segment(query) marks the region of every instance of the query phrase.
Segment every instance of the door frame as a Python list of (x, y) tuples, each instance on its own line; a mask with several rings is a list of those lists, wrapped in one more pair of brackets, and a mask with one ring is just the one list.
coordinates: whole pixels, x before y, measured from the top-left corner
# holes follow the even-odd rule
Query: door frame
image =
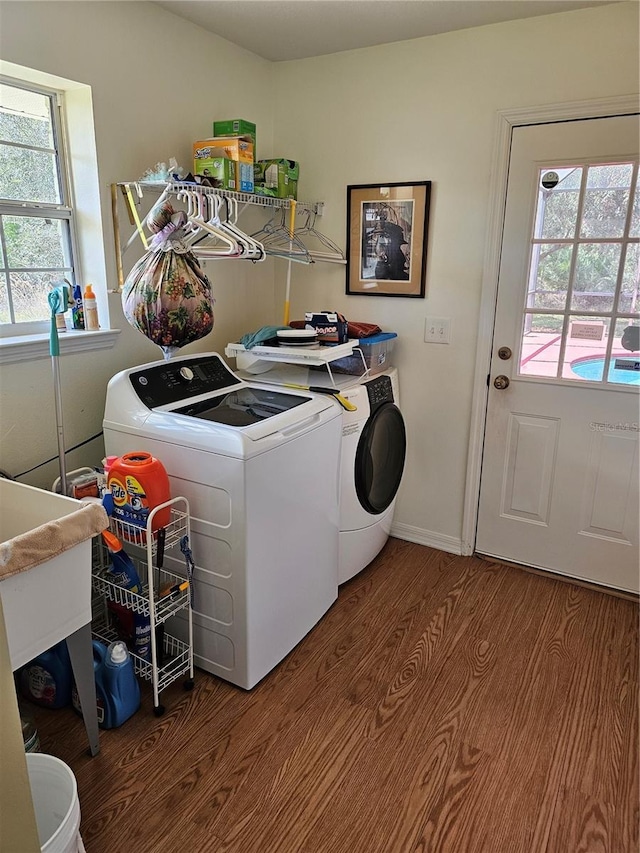
[(492, 182), (489, 199), (480, 306), (477, 334), (476, 356), (462, 526), (461, 552), (464, 556), (474, 553), (476, 539), (482, 458), (488, 402), (487, 377), (490, 373), (502, 239), (505, 216), (507, 183), (513, 128), (523, 126), (586, 119), (627, 115), (640, 112), (640, 97), (637, 93), (600, 99), (553, 104), (499, 111), (495, 116), (493, 152), (491, 174)]

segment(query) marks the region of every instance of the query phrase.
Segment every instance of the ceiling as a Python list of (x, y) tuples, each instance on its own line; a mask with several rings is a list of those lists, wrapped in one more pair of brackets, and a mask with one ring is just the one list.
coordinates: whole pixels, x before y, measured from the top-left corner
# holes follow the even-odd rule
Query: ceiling
[(280, 61), (304, 58), (405, 40), (478, 26), (607, 4), (616, 0), (158, 0), (156, 4), (268, 60)]

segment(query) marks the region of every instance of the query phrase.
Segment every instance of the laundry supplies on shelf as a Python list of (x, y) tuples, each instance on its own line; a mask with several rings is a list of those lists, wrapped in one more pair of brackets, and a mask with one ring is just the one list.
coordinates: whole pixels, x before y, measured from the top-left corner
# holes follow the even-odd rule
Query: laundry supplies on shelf
[[(135, 625), (147, 625), (144, 637), (150, 646), (148, 656), (140, 655), (134, 638), (129, 649), (137, 675), (152, 682), (154, 713), (159, 716), (165, 711), (159, 700), (160, 693), (181, 676), (188, 672), (185, 689), (193, 687), (193, 668), (190, 564), (181, 575), (164, 567), (163, 562), (165, 551), (175, 563), (179, 547), (180, 559), (190, 552), (189, 502), (183, 497), (175, 497), (151, 510), (145, 530), (112, 517), (110, 535), (102, 538), (108, 541), (123, 540), (133, 543), (125, 565), (120, 562), (121, 578), (113, 572), (113, 552), (100, 540), (94, 549), (92, 584), (95, 593), (92, 629), (95, 638), (106, 644), (125, 638), (120, 616), (127, 612), (133, 615)], [(181, 612), (184, 618), (185, 640), (179, 639), (170, 633), (176, 621), (172, 618)], [(154, 530), (154, 516), (167, 510), (170, 514), (168, 522), (161, 530)], [(125, 580), (138, 577), (138, 583), (126, 586), (115, 582), (121, 579)], [(167, 620), (171, 620), (168, 631), (163, 630)]]

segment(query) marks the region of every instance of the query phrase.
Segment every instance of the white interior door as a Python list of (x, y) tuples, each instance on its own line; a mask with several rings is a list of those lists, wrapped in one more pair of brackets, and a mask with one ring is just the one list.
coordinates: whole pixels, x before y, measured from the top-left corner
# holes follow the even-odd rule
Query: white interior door
[(476, 546), (477, 552), (637, 593), (639, 586), (638, 519), (640, 354), (638, 310), (640, 306), (640, 191), (638, 187), (639, 116), (627, 116), (514, 128), (512, 141), (491, 367)]

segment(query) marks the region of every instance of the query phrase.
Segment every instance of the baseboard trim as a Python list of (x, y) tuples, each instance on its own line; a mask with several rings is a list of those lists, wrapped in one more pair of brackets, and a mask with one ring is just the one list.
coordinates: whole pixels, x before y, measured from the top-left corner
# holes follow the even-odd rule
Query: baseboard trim
[(400, 523), (393, 523), (391, 528), (390, 535), (396, 538), (458, 555), (462, 555), (462, 542), (461, 538), (454, 537), (417, 527)]

